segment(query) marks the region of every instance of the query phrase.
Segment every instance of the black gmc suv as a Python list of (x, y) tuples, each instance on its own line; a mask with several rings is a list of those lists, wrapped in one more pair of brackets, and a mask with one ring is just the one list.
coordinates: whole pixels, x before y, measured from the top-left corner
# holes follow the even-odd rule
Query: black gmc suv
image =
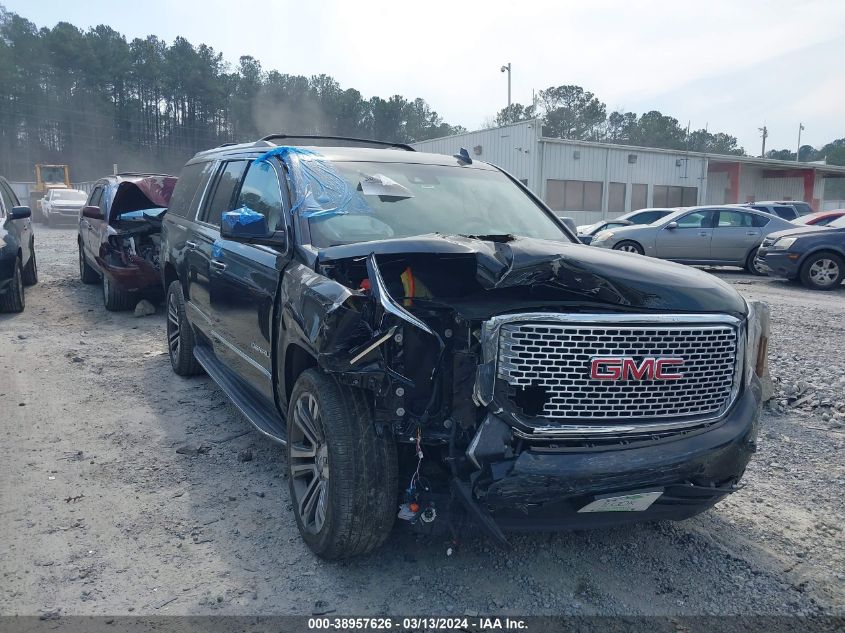
[(475, 524), (502, 543), (508, 530), (557, 530), (649, 520), (689, 518), (735, 490), (755, 447), (768, 331), (766, 306), (746, 303), (731, 287), (705, 272), (641, 256), (583, 246), (535, 195), (498, 167), (473, 160), (465, 150), (454, 156), (417, 153), (407, 146), (349, 139), (273, 135), (254, 143), (221, 147), (197, 154), (183, 169), (162, 225), (161, 268), (167, 293), (167, 339), (172, 367), (179, 376), (206, 371), (262, 433), (285, 445), (292, 502), (302, 538), (320, 557), (335, 558), (365, 553), (382, 543), (397, 517), (426, 534)]

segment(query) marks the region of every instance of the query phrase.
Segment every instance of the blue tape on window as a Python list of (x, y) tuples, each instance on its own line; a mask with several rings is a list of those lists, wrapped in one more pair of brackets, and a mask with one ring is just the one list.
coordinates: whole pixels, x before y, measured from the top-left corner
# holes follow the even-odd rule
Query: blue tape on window
[(212, 242), (212, 259), (219, 259), (222, 255), (222, 243), (219, 239)]
[(288, 146), (281, 146), (265, 153), (258, 157), (255, 162), (267, 161), (276, 155), (287, 165), (287, 177), (293, 197), (292, 212), (306, 218), (354, 213), (372, 213), (372, 210), (363, 198), (337, 171), (329, 160), (319, 153), (305, 148)]

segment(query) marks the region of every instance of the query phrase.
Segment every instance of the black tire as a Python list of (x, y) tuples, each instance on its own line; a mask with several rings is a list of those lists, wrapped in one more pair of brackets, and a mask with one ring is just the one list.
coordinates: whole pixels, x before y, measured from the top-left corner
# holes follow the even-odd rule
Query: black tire
[(644, 255), (644, 250), (642, 246), (638, 243), (631, 240), (624, 240), (613, 246), (613, 250), (635, 253), (640, 255)]
[(85, 284), (94, 284), (100, 282), (100, 275), (89, 265), (85, 256), (83, 248), (81, 244), (79, 244), (79, 259), (80, 279)]
[(352, 557), (370, 552), (382, 544), (391, 531), (397, 511), (398, 473), (396, 446), (389, 433), (378, 435), (375, 430), (371, 410), (363, 391), (343, 385), (316, 369), (308, 369), (299, 376), (291, 395), (287, 419), (287, 459), (291, 500), (300, 534), (311, 550), (320, 557), (329, 560)]
[(36, 256), (34, 244), (30, 246), (31, 257), (22, 272), (22, 281), (24, 285), (29, 286), (37, 284), (38, 280), (38, 276)]
[(106, 274), (102, 274), (102, 285), (104, 305), (108, 311), (124, 311), (133, 308), (135, 304), (135, 296), (116, 287), (111, 282)]
[(7, 287), (6, 291), (0, 295), (0, 312), (9, 312), (18, 313), (23, 312), (25, 305), (24, 289), (22, 268), (20, 256), (15, 261), (11, 285)]
[(186, 318), (185, 309), (185, 301), (179, 281), (174, 281), (169, 286), (166, 297), (167, 333), (168, 351), (172, 368), (177, 375), (184, 376), (196, 375), (202, 373), (203, 369), (194, 356), (193, 352), (195, 344), (193, 329)]
[(821, 252), (809, 256), (802, 265), (800, 273), (801, 282), (807, 287), (816, 290), (831, 290), (839, 288), (845, 276), (845, 260), (837, 254), (829, 252)]
[(758, 248), (754, 248), (749, 254), (746, 260), (745, 267), (746, 271), (753, 275), (758, 276), (768, 276), (768, 272), (764, 270), (758, 268), (755, 264), (756, 257), (758, 252)]

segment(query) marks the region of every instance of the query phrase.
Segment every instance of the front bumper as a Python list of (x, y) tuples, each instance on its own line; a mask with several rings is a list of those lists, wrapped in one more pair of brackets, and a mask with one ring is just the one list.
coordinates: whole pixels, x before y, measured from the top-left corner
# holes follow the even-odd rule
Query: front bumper
[(760, 249), (757, 256), (757, 260), (762, 262), (770, 275), (782, 277), (789, 279), (794, 279), (799, 276), (801, 259), (800, 254), (794, 253), (787, 250), (766, 250)]
[(119, 266), (107, 264), (103, 259), (98, 257), (97, 261), (104, 275), (108, 275), (111, 283), (124, 292), (137, 292), (161, 288), (161, 273), (144, 260), (128, 266)]
[(57, 219), (78, 220), (80, 215), (81, 209), (79, 208), (68, 208), (64, 209), (60, 208), (55, 209), (51, 207), (48, 211), (48, 216)]
[[(548, 447), (530, 446), (512, 459), (489, 464), (473, 488), (474, 498), (502, 530), (523, 531), (576, 529), (645, 521), (686, 519), (705, 510), (734, 490), (756, 448), (756, 438), (761, 406), (760, 381), (755, 377), (722, 420), (705, 429), (657, 441), (611, 447), (557, 450)], [(644, 490), (660, 490), (664, 493), (646, 510), (633, 512), (609, 512), (581, 513), (577, 512), (599, 496)]]

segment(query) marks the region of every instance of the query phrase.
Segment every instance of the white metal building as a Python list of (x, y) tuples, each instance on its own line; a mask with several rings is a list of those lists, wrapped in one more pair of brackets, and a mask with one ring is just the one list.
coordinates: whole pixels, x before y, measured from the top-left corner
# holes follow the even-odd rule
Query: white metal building
[(838, 166), (659, 149), (542, 137), (540, 120), (530, 120), (506, 126), (413, 143), (419, 151), (453, 154), (466, 147), (471, 157), (498, 165), (526, 184), (554, 210), (582, 224), (645, 207), (668, 207), (778, 200), (804, 200), (817, 209), (823, 208), (825, 178), (845, 178), (845, 166)]

